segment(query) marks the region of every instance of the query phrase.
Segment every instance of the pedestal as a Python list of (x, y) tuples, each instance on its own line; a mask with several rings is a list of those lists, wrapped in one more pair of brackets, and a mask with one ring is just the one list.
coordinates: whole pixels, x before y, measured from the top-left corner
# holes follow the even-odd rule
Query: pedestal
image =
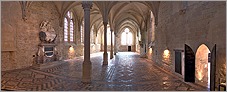
[(39, 47), (37, 55), (37, 59), (35, 63), (38, 64), (42, 64), (50, 62), (57, 61), (58, 60), (57, 57), (58, 57), (56, 49), (56, 44), (48, 43), (42, 43), (38, 45), (38, 49)]

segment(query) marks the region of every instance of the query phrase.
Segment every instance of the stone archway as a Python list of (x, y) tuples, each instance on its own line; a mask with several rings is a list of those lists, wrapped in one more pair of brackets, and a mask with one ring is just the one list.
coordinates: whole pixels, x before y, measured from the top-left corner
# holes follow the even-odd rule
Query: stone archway
[(210, 51), (206, 45), (205, 44), (201, 44), (203, 45), (200, 45), (196, 52), (195, 65), (195, 82), (203, 86), (207, 86), (209, 89), (210, 81), (210, 62), (208, 62), (208, 58), (209, 58), (208, 56), (210, 52)]

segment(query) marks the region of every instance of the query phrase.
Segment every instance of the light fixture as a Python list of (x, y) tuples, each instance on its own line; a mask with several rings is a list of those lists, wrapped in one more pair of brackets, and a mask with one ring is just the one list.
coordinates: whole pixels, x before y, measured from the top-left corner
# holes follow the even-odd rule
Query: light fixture
[(70, 52), (71, 51), (75, 50), (74, 49), (72, 45), (69, 47)]
[(164, 50), (164, 55), (169, 55), (169, 50), (167, 49)]
[(169, 61), (170, 57), (170, 52), (168, 48), (166, 48), (163, 52), (163, 58), (165, 61)]
[(149, 53), (152, 53), (153, 50), (150, 46), (149, 49)]

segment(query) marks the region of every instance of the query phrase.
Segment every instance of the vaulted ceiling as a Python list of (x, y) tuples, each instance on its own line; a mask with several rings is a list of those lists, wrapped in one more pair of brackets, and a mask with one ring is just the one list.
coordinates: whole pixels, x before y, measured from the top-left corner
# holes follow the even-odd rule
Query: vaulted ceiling
[[(151, 20), (150, 19), (150, 12), (152, 11), (156, 21), (157, 19), (159, 4), (161, 2), (157, 1), (93, 1), (93, 5), (90, 13), (91, 14), (90, 17), (91, 26), (95, 26), (97, 28), (101, 28), (103, 25), (103, 21), (107, 21), (110, 26), (114, 31), (121, 30), (127, 27), (131, 29), (138, 30), (136, 29), (145, 30), (147, 21)], [(82, 1), (53, 1), (53, 2), (57, 9), (60, 16), (58, 17), (63, 20), (63, 18), (67, 12), (68, 11), (72, 11), (76, 20), (77, 20), (79, 25), (82, 23), (84, 15), (83, 10), (84, 12), (82, 5)]]

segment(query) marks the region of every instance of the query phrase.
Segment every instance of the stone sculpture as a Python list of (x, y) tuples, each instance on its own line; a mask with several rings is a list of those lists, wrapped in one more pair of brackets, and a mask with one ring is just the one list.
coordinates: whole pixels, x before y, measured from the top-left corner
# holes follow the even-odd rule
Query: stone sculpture
[(55, 40), (57, 36), (54, 29), (53, 28), (50, 22), (48, 21), (43, 21), (40, 25), (40, 30), (41, 28), (39, 35), (41, 42), (47, 42), (50, 43), (55, 41), (53, 40)]
[(48, 62), (56, 61), (57, 60), (57, 56), (55, 55), (57, 55), (56, 44), (54, 42), (57, 36), (54, 29), (51, 24), (51, 22), (47, 21), (43, 21), (42, 23), (41, 21), (40, 28), (39, 37), (41, 41), (41, 42), (38, 46), (38, 50), (36, 54), (37, 55), (36, 59), (36, 63), (35, 64), (39, 66)]

